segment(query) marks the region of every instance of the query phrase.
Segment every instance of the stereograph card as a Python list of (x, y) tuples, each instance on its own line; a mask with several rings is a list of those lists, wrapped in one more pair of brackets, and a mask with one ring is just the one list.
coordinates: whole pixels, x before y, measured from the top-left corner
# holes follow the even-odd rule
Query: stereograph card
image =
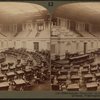
[(0, 1), (0, 98), (27, 98), (31, 99), (36, 98), (46, 98), (52, 99), (56, 98), (61, 99), (75, 98), (79, 99), (86, 98), (100, 98), (100, 1), (81, 1), (75, 0), (71, 1), (65, 0), (25, 0), (27, 1), (19, 0), (7, 0), (5, 1)]

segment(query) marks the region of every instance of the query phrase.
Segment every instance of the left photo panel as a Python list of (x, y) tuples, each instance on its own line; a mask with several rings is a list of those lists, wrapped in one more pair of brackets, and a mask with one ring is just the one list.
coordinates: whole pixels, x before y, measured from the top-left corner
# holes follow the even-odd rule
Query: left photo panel
[(38, 5), (38, 4), (22, 2), (0, 2), (0, 91), (6, 90), (7, 91), (39, 91), (44, 90), (49, 91), (50, 89), (50, 18), (48, 10), (42, 6)]

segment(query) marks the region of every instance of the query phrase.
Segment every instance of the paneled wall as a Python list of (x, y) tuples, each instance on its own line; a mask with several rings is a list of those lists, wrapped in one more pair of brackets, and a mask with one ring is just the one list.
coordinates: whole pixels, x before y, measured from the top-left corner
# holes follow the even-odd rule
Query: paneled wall
[[(34, 51), (36, 46), (38, 46), (38, 49), (39, 51), (44, 50), (49, 50), (50, 49), (49, 44), (50, 46), (50, 39), (18, 39), (10, 40), (4, 39), (0, 39), (0, 51), (1, 51), (5, 50), (9, 48), (13, 48), (13, 47), (17, 49), (20, 48), (25, 48), (29, 51)], [(34, 44), (36, 43), (39, 45)]]
[(81, 54), (84, 54), (84, 48), (85, 50), (84, 45), (86, 45), (86, 53), (87, 53), (97, 50), (99, 47), (100, 49), (100, 39), (96, 38), (63, 38), (59, 40), (56, 38), (57, 39), (53, 38), (52, 37), (51, 45), (51, 49), (53, 49), (55, 50), (51, 50), (51, 56), (53, 60), (55, 54), (56, 55), (60, 55), (62, 59), (63, 57), (64, 59), (65, 52), (67, 49), (69, 53), (77, 53), (77, 52)]

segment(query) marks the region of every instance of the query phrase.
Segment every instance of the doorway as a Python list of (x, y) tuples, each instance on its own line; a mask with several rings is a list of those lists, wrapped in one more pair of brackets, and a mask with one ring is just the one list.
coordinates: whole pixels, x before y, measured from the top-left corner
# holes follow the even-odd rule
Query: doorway
[(84, 54), (88, 53), (87, 52), (87, 44), (88, 43), (84, 42)]
[(34, 42), (34, 49), (35, 51), (39, 51), (39, 42)]

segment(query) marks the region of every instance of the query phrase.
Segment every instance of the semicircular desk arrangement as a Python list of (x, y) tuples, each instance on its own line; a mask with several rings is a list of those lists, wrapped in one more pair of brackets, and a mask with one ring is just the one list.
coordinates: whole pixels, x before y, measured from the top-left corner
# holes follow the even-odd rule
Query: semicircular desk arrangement
[(37, 90), (58, 91), (91, 91), (95, 91), (100, 89), (100, 33), (100, 2), (96, 3), (90, 2), (91, 3), (83, 2), (67, 3), (61, 4), (55, 8), (52, 12), (47, 8), (33, 2), (13, 2), (0, 2), (0, 90), (15, 91), (24, 91), (28, 90), (33, 91)]

